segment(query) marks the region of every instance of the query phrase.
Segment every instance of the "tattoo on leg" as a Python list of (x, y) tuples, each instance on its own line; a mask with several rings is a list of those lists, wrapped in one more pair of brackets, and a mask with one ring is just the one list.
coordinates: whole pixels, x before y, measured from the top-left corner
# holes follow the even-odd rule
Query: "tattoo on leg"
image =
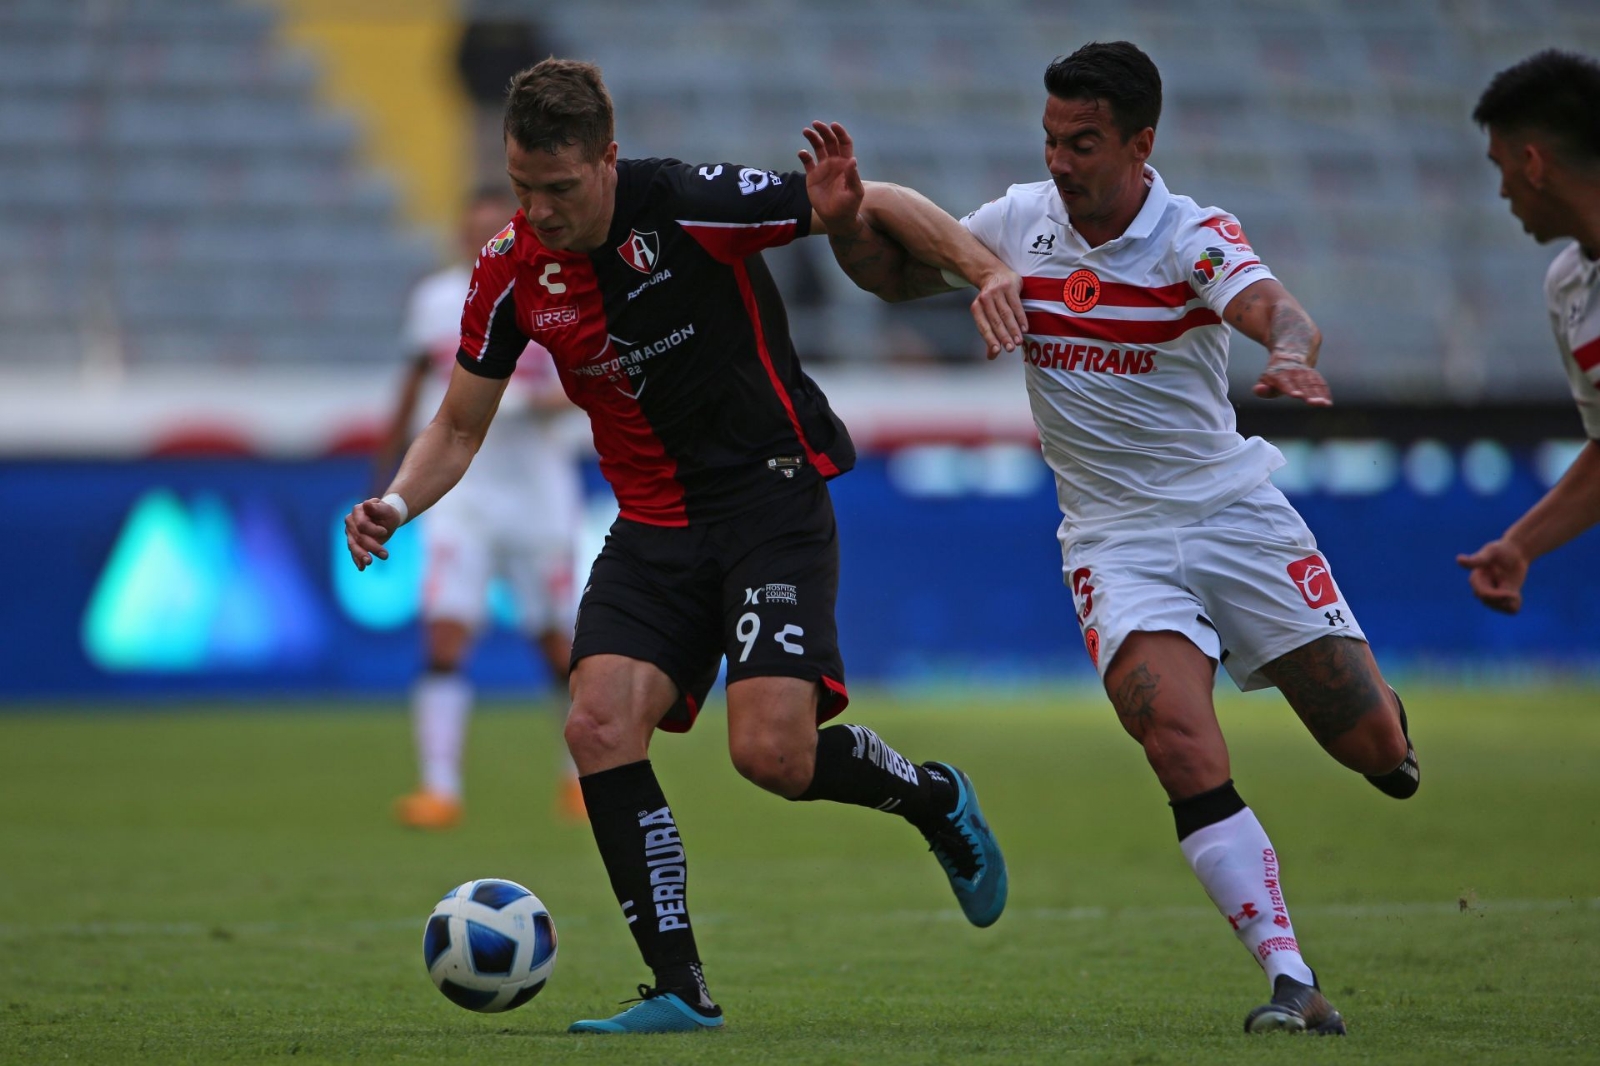
[(1147, 663), (1141, 663), (1125, 676), (1112, 697), (1114, 708), (1128, 733), (1141, 743), (1148, 727), (1155, 714), (1153, 700), (1157, 691), (1160, 675), (1153, 673)]
[(1276, 684), (1317, 739), (1326, 745), (1352, 730), (1364, 715), (1383, 704), (1383, 694), (1367, 663), (1360, 642), (1344, 637), (1327, 636), (1286, 654), (1264, 668), (1263, 672)]

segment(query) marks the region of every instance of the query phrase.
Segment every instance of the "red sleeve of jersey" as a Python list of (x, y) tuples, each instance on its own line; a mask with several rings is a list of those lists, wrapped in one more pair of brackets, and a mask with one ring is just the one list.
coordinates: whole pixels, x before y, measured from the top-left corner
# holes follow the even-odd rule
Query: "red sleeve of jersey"
[(718, 261), (732, 264), (766, 248), (784, 245), (809, 233), (811, 209), (803, 172), (781, 173), (727, 162), (694, 167), (686, 164), (664, 167), (658, 179), (670, 185), (673, 201), (671, 207), (680, 225)]
[(515, 308), (515, 246), (522, 217), (520, 213), (483, 247), (475, 264), (461, 322), (461, 339), (457, 362), (468, 370), (486, 377), (499, 378), (509, 377), (528, 339), (517, 326)]

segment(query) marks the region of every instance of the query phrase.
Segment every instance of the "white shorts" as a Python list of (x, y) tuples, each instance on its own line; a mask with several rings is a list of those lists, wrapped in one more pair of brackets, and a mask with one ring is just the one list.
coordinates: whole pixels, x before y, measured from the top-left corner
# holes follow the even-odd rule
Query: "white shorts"
[(1187, 526), (1127, 531), (1063, 546), (1064, 576), (1072, 593), (1088, 653), (1103, 678), (1125, 639), (1134, 632), (1173, 631), (1184, 635), (1212, 659), (1222, 663), (1242, 691), (1272, 687), (1260, 671), (1261, 666), (1326, 634), (1365, 639), (1307, 525), (1270, 480), (1214, 514)]
[(524, 524), (508, 514), (490, 514), (452, 500), (449, 494), (421, 517), (425, 562), (421, 613), (426, 621), (456, 621), (478, 630), (487, 618), (490, 583), (496, 577), (504, 578), (512, 593), (519, 627), (531, 637), (552, 629), (570, 631), (576, 608), (574, 589), (574, 548), (572, 536), (559, 536), (534, 519)]

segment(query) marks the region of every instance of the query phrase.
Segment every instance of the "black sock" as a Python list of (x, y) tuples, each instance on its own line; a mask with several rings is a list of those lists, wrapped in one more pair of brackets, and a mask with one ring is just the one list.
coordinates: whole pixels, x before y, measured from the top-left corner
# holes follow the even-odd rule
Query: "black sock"
[(1223, 820), (1245, 809), (1246, 805), (1237, 792), (1231, 778), (1222, 785), (1185, 799), (1168, 801), (1174, 813), (1178, 838), (1181, 842), (1194, 832)]
[(676, 824), (648, 759), (579, 778), (589, 821), (616, 896), (646, 964), (653, 970), (658, 988), (675, 993), (703, 1013), (721, 1013), (707, 992), (686, 905), (686, 860)]
[(937, 819), (954, 809), (957, 795), (956, 785), (941, 769), (915, 765), (886, 744), (872, 729), (854, 724), (829, 727), (819, 731), (813, 780), (797, 801), (827, 800), (863, 806), (903, 815), (915, 825)]

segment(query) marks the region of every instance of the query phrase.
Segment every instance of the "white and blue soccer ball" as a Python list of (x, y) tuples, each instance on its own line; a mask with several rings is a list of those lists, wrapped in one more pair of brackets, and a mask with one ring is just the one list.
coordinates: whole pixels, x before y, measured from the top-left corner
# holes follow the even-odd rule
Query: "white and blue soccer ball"
[(541, 991), (553, 969), (557, 951), (556, 929), (546, 907), (530, 890), (511, 880), (482, 878), (457, 886), (436, 905), (425, 926), (423, 955), (431, 980), (448, 999), (465, 1009), (487, 1013), (502, 1012), (521, 1006)]

